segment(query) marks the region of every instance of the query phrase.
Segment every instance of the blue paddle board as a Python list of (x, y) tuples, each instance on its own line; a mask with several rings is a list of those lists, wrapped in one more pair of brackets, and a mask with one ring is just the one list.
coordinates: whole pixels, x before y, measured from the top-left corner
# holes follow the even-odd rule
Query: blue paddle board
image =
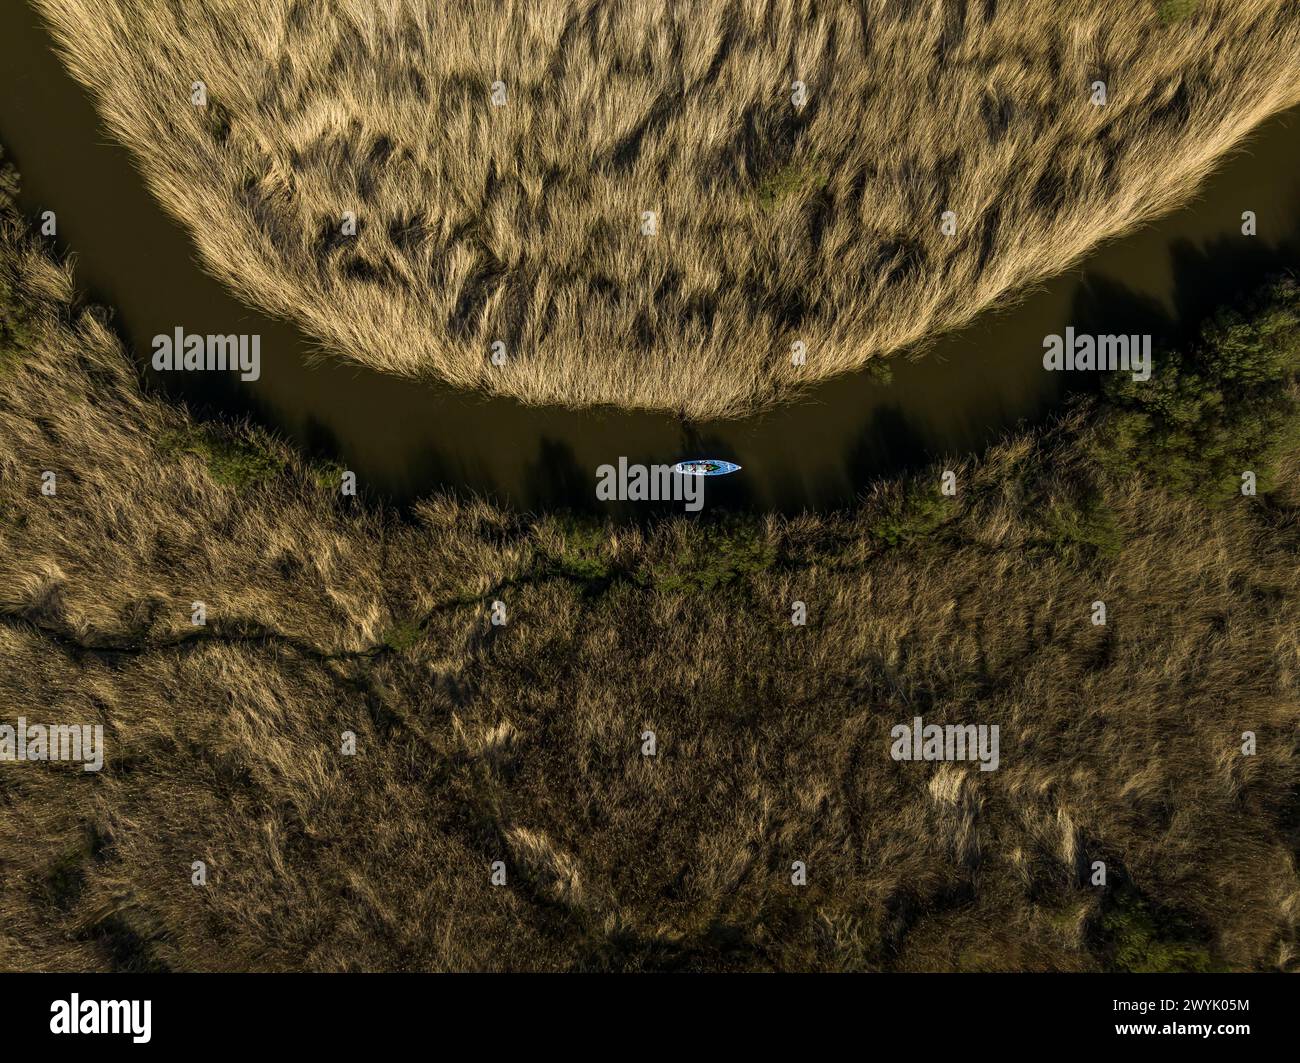
[(741, 465), (718, 459), (698, 459), (678, 462), (673, 467), (674, 472), (685, 475), (708, 476), (726, 475), (741, 470)]

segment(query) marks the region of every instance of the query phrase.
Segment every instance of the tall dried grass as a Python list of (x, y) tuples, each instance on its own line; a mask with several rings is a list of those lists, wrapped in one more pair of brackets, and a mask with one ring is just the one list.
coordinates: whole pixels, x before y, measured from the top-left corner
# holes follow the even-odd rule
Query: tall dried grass
[[(938, 509), (907, 502), (917, 488), (885, 483), (850, 514), (589, 530), (556, 516), (524, 520), (484, 505), (432, 497), (407, 521), (339, 497), (285, 448), (257, 433), (199, 424), (141, 392), (129, 360), (95, 312), (73, 309), (70, 274), (21, 241), (11, 219), (0, 234), (0, 519), (0, 669), (6, 677), (2, 719), (103, 724), (108, 758), (99, 776), (65, 764), (0, 763), (0, 969), (1095, 969), (1100, 966), (1296, 967), (1300, 754), (1300, 581), (1296, 450), (1282, 455), (1276, 494), (1209, 508), (1131, 475), (1100, 475), (1083, 411), (1050, 433), (1016, 437), (959, 466), (960, 496)], [(890, 727), (914, 717), (1001, 726), (1001, 768), (897, 763), (888, 756)], [(1108, 863), (1109, 887), (1091, 886), (1093, 860)], [(1260, 736), (1257, 756), (1239, 755), (1242, 731)], [(40, 494), (41, 471), (57, 472), (57, 496)], [(208, 625), (191, 625), (192, 601), (208, 603)], [(808, 625), (791, 625), (792, 601), (808, 603)], [(1089, 623), (1095, 599), (1109, 605), (1107, 626)], [(808, 865), (807, 886), (790, 884), (794, 860)], [(490, 623), (491, 601), (507, 603), (507, 624)], [(207, 886), (190, 884), (195, 860), (209, 867)], [(644, 731), (656, 732), (657, 756), (642, 756)], [(344, 730), (357, 735), (356, 756), (340, 753)], [(489, 884), (496, 860), (508, 868), (504, 887)]]
[[(659, 0), (473, 0), (441, 6), (414, 0), (38, 0), (76, 76), (94, 90), (110, 129), (132, 149), (153, 192), (192, 231), (206, 266), (251, 302), (297, 322), (335, 354), (390, 373), (427, 375), (536, 403), (661, 408), (700, 418), (738, 415), (951, 328), (1189, 195), (1215, 162), (1264, 118), (1300, 100), (1300, 9), (1286, 0), (1204, 0), (1173, 12), (1147, 0), (932, 0), (778, 0), (680, 5)], [(202, 79), (211, 95), (205, 108), (190, 105), (191, 84)], [(658, 212), (658, 236), (641, 236), (642, 212)], [(790, 102), (795, 79), (811, 92), (802, 110)], [(342, 214), (359, 217), (356, 237), (339, 235)], [(1095, 80), (1108, 85), (1106, 106), (1089, 103)], [(956, 213), (956, 236), (940, 233), (942, 212)], [(791, 344), (805, 341), (807, 364), (792, 365)], [(505, 82), (506, 106), (492, 106), (491, 85)], [(503, 366), (488, 357), (496, 340), (507, 344)]]

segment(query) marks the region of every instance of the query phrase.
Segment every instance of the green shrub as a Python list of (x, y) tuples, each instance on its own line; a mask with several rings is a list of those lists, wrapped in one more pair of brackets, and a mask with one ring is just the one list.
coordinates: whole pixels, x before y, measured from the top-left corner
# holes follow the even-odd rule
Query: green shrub
[(17, 169), (5, 160), (3, 148), (0, 148), (0, 211), (8, 211), (12, 209), (17, 199), (20, 187), (20, 179)]
[(239, 489), (244, 489), (282, 472), (286, 466), (269, 440), (260, 433), (252, 430), (234, 431), (201, 425), (165, 434), (159, 442), (160, 450), (166, 455), (195, 454), (205, 461), (210, 476), (217, 483)]
[(209, 91), (206, 107), (203, 113), (204, 124), (209, 134), (219, 143), (224, 144), (229, 138), (232, 126), (230, 113), (223, 103), (213, 97)]
[(690, 535), (684, 551), (674, 558), (642, 567), (637, 577), (641, 583), (671, 593), (689, 593), (706, 592), (743, 582), (748, 577), (772, 567), (776, 559), (776, 547), (765, 539), (756, 523), (738, 517), (713, 525), (702, 525)]
[(928, 536), (952, 518), (955, 512), (955, 499), (940, 494), (937, 487), (923, 488), (916, 484), (911, 484), (887, 503), (885, 513), (871, 524), (870, 530), (873, 537), (892, 547), (913, 543)]
[(560, 553), (548, 552), (541, 561), (546, 575), (556, 575), (591, 584), (604, 584), (613, 578), (615, 571), (613, 560), (607, 545), (609, 532), (603, 523), (589, 519), (583, 519), (567, 514), (560, 514), (551, 518), (564, 541)]
[(347, 471), (343, 464), (334, 460), (320, 460), (312, 463), (309, 472), (314, 483), (323, 489), (337, 491), (341, 490), (343, 474)]
[(1095, 455), (1113, 472), (1139, 471), (1177, 492), (1194, 495), (1206, 501), (1220, 500), (1238, 491), (1244, 469), (1256, 472), (1260, 492), (1267, 490), (1273, 478), (1271, 463), (1280, 445), (1297, 430), (1298, 411), (1286, 388), (1300, 366), (1300, 287), (1291, 278), (1274, 282), (1239, 309), (1222, 310), (1204, 326), (1200, 339), (1185, 352), (1156, 352), (1151, 378), (1141, 383), (1122, 373), (1113, 376), (1104, 387), (1106, 407)]
[(1121, 550), (1122, 536), (1111, 512), (1093, 495), (1079, 500), (1053, 500), (1044, 504), (1037, 512), (1043, 531), (1042, 544), (1053, 555), (1067, 561), (1077, 561), (1081, 554), (1106, 557), (1113, 557)]
[(15, 365), (31, 347), (35, 337), (35, 325), (30, 308), (19, 287), (8, 265), (0, 264), (0, 373)]
[(84, 887), (86, 855), (82, 847), (77, 847), (61, 853), (47, 869), (43, 885), (49, 901), (61, 912), (67, 912), (74, 906)]
[[(8, 247), (0, 264), (0, 375), (17, 363), (30, 348), (35, 339), (35, 322), (32, 306), (23, 291), (20, 281), (18, 258), (20, 252)], [(3, 149), (0, 149), (0, 222), (22, 224), (14, 206), (20, 184), (17, 172), (5, 159)]]

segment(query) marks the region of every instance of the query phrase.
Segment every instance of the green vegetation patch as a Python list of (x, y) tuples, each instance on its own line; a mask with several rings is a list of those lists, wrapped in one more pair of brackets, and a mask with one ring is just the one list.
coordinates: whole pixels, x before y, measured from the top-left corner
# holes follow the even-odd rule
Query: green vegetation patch
[(815, 162), (798, 162), (792, 161), (784, 164), (761, 179), (757, 185), (756, 194), (759, 205), (765, 210), (770, 211), (792, 199), (802, 200), (823, 190), (828, 182), (828, 175), (819, 168)]
[(218, 483), (239, 489), (245, 489), (283, 472), (287, 466), (269, 439), (261, 433), (253, 430), (229, 431), (206, 425), (195, 425), (179, 431), (166, 433), (160, 440), (159, 447), (165, 455), (195, 454), (203, 459), (213, 480)]
[(563, 541), (559, 551), (547, 551), (540, 562), (544, 575), (562, 577), (589, 584), (606, 584), (617, 574), (609, 542), (610, 529), (602, 522), (580, 518), (570, 514), (559, 514), (552, 518)]
[(61, 912), (70, 911), (80, 898), (85, 884), (87, 867), (92, 861), (100, 859), (108, 840), (95, 826), (87, 824), (75, 844), (61, 852), (45, 869), (42, 879), (42, 885), (46, 898)]
[(207, 103), (204, 108), (203, 118), (205, 127), (210, 135), (219, 143), (224, 144), (229, 138), (232, 127), (231, 115), (227, 108), (209, 93)]
[(764, 535), (757, 521), (743, 515), (729, 515), (722, 520), (692, 525), (686, 533), (674, 538), (679, 551), (651, 558), (632, 571), (619, 563), (610, 544), (610, 528), (602, 521), (562, 513), (548, 518), (560, 534), (562, 546), (541, 552), (534, 570), (543, 578), (565, 578), (584, 584), (589, 591), (604, 591), (616, 582), (674, 593), (690, 594), (711, 591), (743, 582), (748, 577), (773, 567), (777, 560), (777, 547)]
[(310, 475), (313, 482), (322, 489), (337, 491), (341, 490), (343, 474), (347, 471), (345, 466), (337, 460), (328, 459), (313, 462), (310, 467)]
[(1080, 499), (1054, 499), (1044, 504), (1038, 515), (1043, 534), (1039, 543), (1053, 555), (1073, 563), (1086, 557), (1115, 557), (1123, 546), (1123, 537), (1112, 512), (1093, 494)]
[(1196, 11), (1200, 0), (1159, 0), (1157, 7), (1157, 12), (1162, 22), (1166, 25), (1172, 25), (1186, 20)]
[(1221, 310), (1206, 324), (1198, 341), (1186, 351), (1156, 352), (1151, 379), (1142, 383), (1120, 374), (1108, 381), (1103, 392), (1107, 403), (1097, 455), (1104, 465), (1117, 473), (1139, 471), (1178, 493), (1189, 494), (1207, 502), (1221, 501), (1240, 491), (1243, 471), (1254, 471), (1261, 494), (1275, 482), (1274, 462), (1280, 448), (1295, 436), (1300, 418), (1288, 386), (1300, 367), (1300, 285), (1290, 278), (1274, 282), (1240, 308)]
[(887, 500), (884, 513), (871, 523), (870, 531), (873, 538), (888, 546), (909, 545), (927, 537), (953, 518), (956, 512), (955, 498), (941, 494), (938, 488), (923, 487), (916, 483), (912, 483)]
[(29, 306), (22, 296), (14, 279), (5, 268), (0, 267), (0, 375), (17, 363), (30, 348), (34, 338), (34, 325)]
[[(36, 342), (36, 321), (32, 302), (23, 290), (20, 271), (22, 267), (21, 251), (13, 252), (7, 250), (0, 260), (0, 376), (17, 364)], [(0, 221), (22, 224), (14, 206), (20, 187), (19, 176), (15, 168), (5, 160), (3, 149), (0, 149)]]
[(85, 864), (88, 854), (82, 846), (63, 851), (47, 868), (43, 885), (47, 898), (60, 912), (67, 912), (73, 907), (81, 894), (85, 883)]
[(402, 652), (413, 647), (420, 641), (422, 630), (420, 623), (414, 620), (406, 620), (397, 623), (383, 634), (381, 641), (384, 645), (397, 652)]
[(698, 525), (682, 543), (680, 552), (674, 557), (654, 561), (640, 569), (636, 577), (641, 584), (671, 593), (690, 593), (709, 592), (737, 584), (772, 567), (777, 555), (775, 545), (769, 541), (755, 523), (738, 517), (715, 523)]
[(1172, 972), (1204, 973), (1213, 969), (1214, 964), (1207, 935), (1181, 914), (1145, 898), (1132, 885), (1124, 884), (1105, 897), (1097, 941), (1105, 970), (1126, 973), (1149, 973)]

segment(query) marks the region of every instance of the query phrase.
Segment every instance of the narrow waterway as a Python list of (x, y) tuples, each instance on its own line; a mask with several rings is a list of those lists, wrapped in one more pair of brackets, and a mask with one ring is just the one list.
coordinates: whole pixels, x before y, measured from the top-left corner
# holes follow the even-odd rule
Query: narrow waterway
[[(0, 4), (0, 139), (23, 174), (22, 207), (31, 217), (55, 211), (60, 249), (75, 254), (78, 283), (90, 297), (115, 309), (115, 325), (142, 365), (147, 365), (152, 336), (181, 326), (194, 333), (256, 333), (262, 336), (262, 373), (256, 382), (241, 383), (228, 374), (148, 374), (157, 386), (203, 415), (248, 415), (312, 451), (344, 460), (369, 490), (402, 502), (441, 487), (480, 493), (523, 509), (595, 507), (595, 469), (622, 456), (646, 464), (707, 455), (737, 461), (745, 471), (710, 482), (709, 505), (791, 510), (843, 506), (875, 477), (981, 447), (1020, 421), (1038, 421), (1061, 402), (1065, 385), (1086, 386), (1075, 374), (1048, 374), (1041, 367), (1043, 337), (1072, 325), (1081, 332), (1181, 335), (1218, 303), (1278, 267), (1300, 264), (1300, 111), (1270, 121), (1208, 181), (1192, 205), (1098, 251), (1080, 268), (1050, 280), (1019, 303), (892, 362), (892, 383), (863, 372), (826, 382), (797, 403), (745, 420), (691, 424), (652, 414), (528, 407), (329, 362), (308, 366), (315, 344), (297, 330), (241, 304), (200, 268), (189, 236), (151, 198), (128, 153), (107, 136), (86, 92), (65, 73), (37, 16), (24, 3)], [(1256, 212), (1258, 236), (1242, 236), (1241, 215)]]

